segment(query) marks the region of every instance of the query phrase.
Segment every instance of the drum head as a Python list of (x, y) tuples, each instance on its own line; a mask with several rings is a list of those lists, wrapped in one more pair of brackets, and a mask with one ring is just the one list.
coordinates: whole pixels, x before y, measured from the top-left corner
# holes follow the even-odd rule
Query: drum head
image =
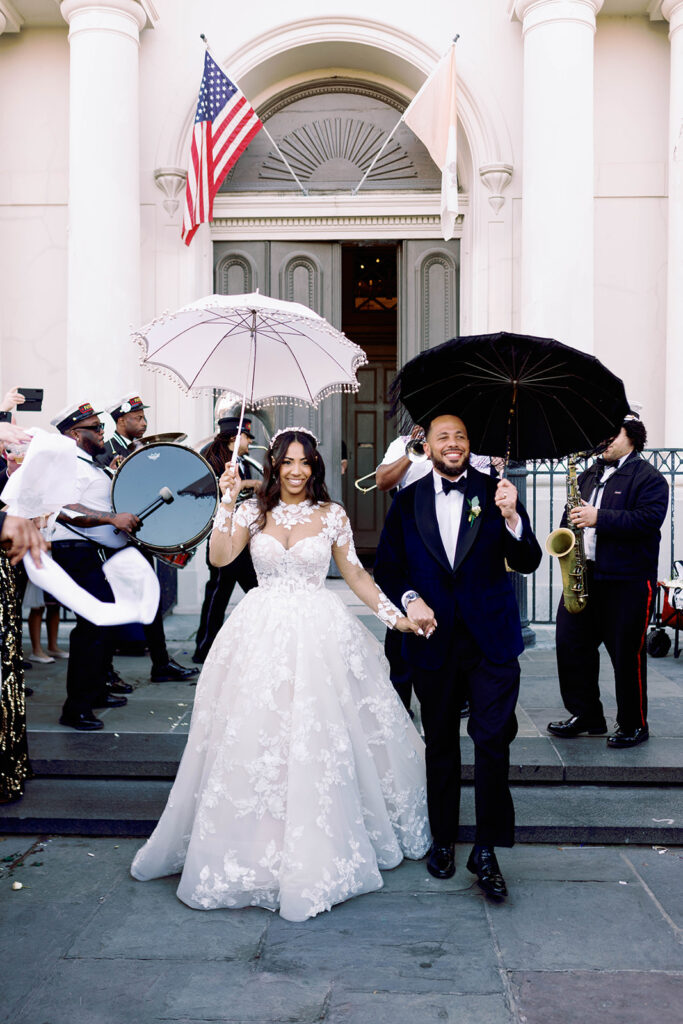
[(216, 476), (204, 458), (192, 450), (177, 444), (160, 443), (144, 446), (128, 456), (118, 469), (112, 485), (112, 503), (116, 513), (128, 512), (139, 515), (159, 499), (160, 491), (167, 488), (173, 497), (172, 503), (159, 503), (159, 507), (144, 516), (142, 525), (135, 536), (138, 541), (152, 550), (176, 552), (196, 546), (210, 531), (219, 496)]

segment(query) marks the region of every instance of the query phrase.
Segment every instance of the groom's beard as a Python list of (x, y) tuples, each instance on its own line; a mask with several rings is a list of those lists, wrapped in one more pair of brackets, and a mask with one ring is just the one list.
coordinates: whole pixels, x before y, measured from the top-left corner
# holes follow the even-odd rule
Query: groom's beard
[(436, 456), (432, 454), (431, 460), (434, 467), (439, 472), (448, 478), (454, 479), (460, 476), (469, 467), (469, 453), (464, 459), (462, 463), (456, 468), (448, 465)]

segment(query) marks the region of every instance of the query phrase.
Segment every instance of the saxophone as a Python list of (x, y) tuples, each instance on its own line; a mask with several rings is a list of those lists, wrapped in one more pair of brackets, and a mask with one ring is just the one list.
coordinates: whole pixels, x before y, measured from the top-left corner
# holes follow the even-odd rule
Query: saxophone
[[(554, 530), (547, 539), (545, 546), (548, 553), (559, 558), (563, 584), (563, 597), (566, 610), (572, 614), (577, 614), (585, 608), (588, 598), (586, 583), (586, 563), (582, 528), (566, 527)], [(575, 456), (569, 456), (568, 471), (566, 484), (567, 496), (566, 510), (568, 517), (571, 510), (581, 506), (582, 501), (578, 486), (575, 460)]]

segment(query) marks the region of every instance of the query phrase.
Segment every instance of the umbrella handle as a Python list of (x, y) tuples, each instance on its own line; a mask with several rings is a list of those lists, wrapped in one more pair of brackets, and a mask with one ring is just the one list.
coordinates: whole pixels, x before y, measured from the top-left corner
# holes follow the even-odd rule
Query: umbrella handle
[(510, 408), (508, 414), (508, 419), (506, 431), (507, 433), (503, 475), (505, 478), (510, 460), (511, 442), (511, 433), (512, 421), (515, 415), (518, 390), (518, 380), (512, 380), (513, 390)]

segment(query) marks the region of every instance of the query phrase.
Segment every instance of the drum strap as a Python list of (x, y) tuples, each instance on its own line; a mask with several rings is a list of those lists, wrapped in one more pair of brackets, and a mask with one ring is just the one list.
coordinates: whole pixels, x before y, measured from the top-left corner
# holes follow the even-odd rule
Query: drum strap
[(89, 465), (104, 472), (111, 478), (113, 478), (113, 474), (108, 467), (97, 463), (89, 459), (84, 458), (80, 456), (76, 456), (79, 460), (84, 462)]

